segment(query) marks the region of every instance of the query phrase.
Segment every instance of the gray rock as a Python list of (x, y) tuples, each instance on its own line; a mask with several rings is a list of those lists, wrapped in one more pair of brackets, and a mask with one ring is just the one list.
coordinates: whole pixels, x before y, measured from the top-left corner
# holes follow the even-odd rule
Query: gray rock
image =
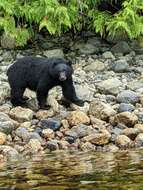
[(84, 70), (89, 72), (90, 71), (96, 72), (97, 71), (103, 71), (105, 68), (105, 64), (102, 62), (98, 60), (95, 60), (95, 61), (88, 64), (84, 69)]
[(95, 54), (99, 52), (99, 48), (98, 48), (95, 46), (91, 44), (86, 43), (88, 44), (83, 44), (79, 45), (82, 47), (80, 47), (78, 52), (81, 54), (90, 55)]
[(54, 151), (58, 149), (59, 149), (58, 143), (59, 142), (55, 140), (51, 140), (47, 142), (47, 147), (50, 151)]
[(131, 90), (136, 91), (136, 92), (143, 88), (143, 80), (142, 79), (140, 80), (135, 80), (128, 83), (127, 87)]
[(115, 72), (125, 72), (129, 70), (129, 65), (126, 60), (122, 59), (124, 60), (118, 60), (114, 62), (113, 69)]
[(111, 48), (111, 51), (114, 53), (120, 53), (127, 54), (131, 52), (132, 51), (130, 47), (127, 42), (123, 41), (119, 41), (118, 43)]
[(114, 55), (111, 53), (113, 52), (107, 51), (103, 53), (102, 56), (104, 59), (115, 59)]
[(46, 56), (48, 58), (55, 57), (60, 58), (64, 58), (64, 54), (62, 49), (54, 49), (52, 50), (47, 50), (43, 52), (44, 56)]
[(117, 95), (119, 93), (123, 87), (123, 85), (119, 79), (115, 78), (110, 78), (112, 79), (108, 79), (101, 82), (97, 85), (97, 89), (98, 88), (100, 92), (107, 94)]
[(132, 112), (136, 109), (135, 108), (132, 104), (122, 103), (119, 105), (118, 111), (119, 113), (124, 112), (128, 111), (126, 112)]
[(139, 102), (139, 98), (138, 94), (133, 91), (129, 90), (126, 90), (122, 91), (122, 92), (118, 94), (117, 99), (118, 102), (121, 103), (129, 103), (134, 104), (138, 102)]
[(15, 134), (17, 136), (23, 140), (24, 141), (28, 141), (26, 140), (30, 138), (30, 134), (26, 128), (20, 127), (16, 129)]
[(59, 130), (61, 126), (61, 122), (57, 120), (50, 118), (46, 119), (42, 119), (39, 124), (43, 129), (49, 128), (53, 130), (54, 131)]
[(73, 133), (74, 135), (75, 133), (77, 138), (81, 138), (85, 136), (89, 135), (96, 132), (97, 131), (90, 126), (84, 125), (85, 124), (80, 124), (80, 125), (72, 127), (72, 128), (64, 134), (68, 135), (67, 134), (70, 136), (69, 134), (71, 133), (72, 134)]

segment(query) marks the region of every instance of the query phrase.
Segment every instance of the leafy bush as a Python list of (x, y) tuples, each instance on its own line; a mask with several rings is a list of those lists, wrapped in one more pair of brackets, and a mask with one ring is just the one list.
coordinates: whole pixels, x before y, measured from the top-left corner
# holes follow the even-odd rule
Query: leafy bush
[(104, 36), (108, 33), (110, 35), (114, 36), (119, 31), (124, 31), (128, 34), (129, 38), (137, 38), (138, 36), (143, 34), (143, 16), (141, 15), (143, 12), (143, 1), (139, 0), (124, 0), (121, 10), (112, 15), (108, 10), (106, 11), (99, 11), (98, 5), (104, 1), (112, 4), (112, 0), (49, 0), (0, 0), (0, 29), (7, 34), (12, 36), (16, 41), (17, 46), (22, 46), (26, 44), (28, 40), (37, 32), (45, 28), (46, 28), (50, 35), (57, 34), (59, 35), (71, 29), (75, 32), (82, 31), (83, 28), (92, 29)]

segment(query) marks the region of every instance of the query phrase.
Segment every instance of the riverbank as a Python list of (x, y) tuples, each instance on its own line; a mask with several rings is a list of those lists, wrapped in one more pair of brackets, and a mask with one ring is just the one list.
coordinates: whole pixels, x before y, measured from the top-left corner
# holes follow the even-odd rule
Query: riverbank
[[(90, 36), (85, 39), (81, 39), (74, 41), (70, 39), (62, 39), (58, 43), (56, 39), (51, 42), (47, 41), (43, 48), (33, 48), (25, 50), (0, 50), (0, 81), (1, 85), (0, 90), (0, 150), (2, 159), (18, 159), (20, 155), (27, 156), (35, 154), (43, 154), (47, 152), (63, 150), (76, 151), (103, 151), (116, 152), (121, 150), (138, 148), (143, 146), (143, 51), (137, 47), (135, 43), (122, 41), (112, 44), (107, 43), (94, 36)], [(58, 103), (62, 96), (61, 89), (57, 87), (51, 90), (50, 94), (47, 101), (51, 107), (49, 110), (38, 110), (35, 93), (28, 90), (24, 94), (30, 97), (27, 108), (17, 107), (13, 108), (9, 100), (10, 90), (7, 80), (6, 70), (16, 59), (28, 55), (32, 55), (48, 57), (56, 56), (59, 57), (67, 57), (73, 61), (74, 73), (73, 78), (78, 96), (86, 101), (84, 107), (80, 107), (73, 105), (68, 109)]]

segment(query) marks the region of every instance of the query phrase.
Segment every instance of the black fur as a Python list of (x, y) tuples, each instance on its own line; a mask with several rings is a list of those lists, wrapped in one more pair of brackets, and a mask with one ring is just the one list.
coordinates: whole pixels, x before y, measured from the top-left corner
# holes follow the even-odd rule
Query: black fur
[[(17, 106), (25, 104), (27, 97), (23, 97), (23, 94), (26, 88), (28, 88), (34, 91), (36, 91), (38, 103), (40, 108), (45, 109), (49, 107), (46, 104), (46, 100), (48, 95), (48, 91), (52, 88), (58, 85), (62, 87), (62, 91), (65, 98), (68, 102), (78, 104), (76, 105), (83, 106), (83, 101), (77, 98), (74, 87), (72, 77), (73, 70), (70, 62), (67, 60), (60, 58), (49, 58), (29, 57), (25, 57), (16, 61), (13, 65), (9, 67), (8, 72), (7, 70), (8, 79), (11, 89), (11, 101), (14, 106)], [(61, 81), (60, 78), (61, 73), (64, 73), (64, 81)]]

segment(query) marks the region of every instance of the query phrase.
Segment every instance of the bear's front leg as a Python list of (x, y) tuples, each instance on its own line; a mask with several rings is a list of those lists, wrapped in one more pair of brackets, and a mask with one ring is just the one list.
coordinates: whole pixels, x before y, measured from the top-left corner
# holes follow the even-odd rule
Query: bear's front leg
[(68, 80), (64, 82), (63, 81), (62, 87), (62, 91), (65, 98), (65, 99), (71, 103), (73, 103), (79, 106), (84, 106), (84, 101), (78, 98), (76, 94), (72, 79), (70, 79)]
[(47, 89), (47, 87), (43, 85), (39, 84), (41, 85), (38, 85), (37, 92), (36, 90), (38, 103), (40, 109), (46, 109), (46, 110), (50, 108), (49, 104), (48, 106), (47, 103), (47, 98), (49, 89)]

